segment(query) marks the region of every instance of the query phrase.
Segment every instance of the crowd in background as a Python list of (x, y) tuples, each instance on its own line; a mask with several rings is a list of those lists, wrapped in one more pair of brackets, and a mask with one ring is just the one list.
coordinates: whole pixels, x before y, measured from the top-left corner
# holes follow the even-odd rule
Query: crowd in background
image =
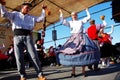
[[(59, 47), (55, 48), (52, 46), (48, 47), (50, 48), (46, 50), (48, 52), (45, 52), (45, 49), (41, 40), (36, 40), (35, 45), (34, 45), (36, 49), (38, 56), (38, 57), (42, 64), (42, 66), (60, 66), (60, 64), (56, 61), (58, 61), (56, 57), (56, 53), (54, 52), (62, 45), (58, 45), (58, 46)], [(16, 69), (16, 62), (14, 52), (14, 45), (12, 44), (10, 44), (9, 47), (5, 52), (6, 53), (2, 53), (2, 52), (1, 50), (0, 54), (3, 54), (5, 56), (7, 56), (2, 59), (0, 57), (0, 70), (7, 69)], [(27, 50), (25, 48), (24, 50), (24, 55), (25, 65), (26, 63), (25, 68), (27, 69), (33, 66), (32, 63), (31, 59), (30, 58)], [(3, 47), (0, 49), (4, 48), (6, 47)]]
[[(39, 57), (40, 61), (42, 62), (42, 66), (60, 66), (61, 65), (58, 61), (56, 57), (55, 51), (61, 47), (61, 45), (59, 45), (55, 48), (52, 46), (51, 45), (47, 51), (46, 53), (44, 50), (46, 48), (40, 47), (38, 48), (42, 48), (40, 52), (38, 51), (37, 50)], [(3, 70), (4, 68), (7, 69), (16, 68), (16, 63), (14, 53), (14, 47), (12, 43), (4, 54), (7, 56), (8, 56), (8, 58), (2, 59), (0, 59), (0, 64), (1, 62), (0, 66), (0, 70)], [(113, 54), (112, 55), (114, 56), (110, 56), (109, 59), (113, 61), (113, 59), (115, 63), (120, 63), (120, 43), (115, 44), (117, 45), (112, 45), (112, 47), (113, 53), (112, 51)], [(26, 65), (26, 68), (32, 67), (31, 60), (30, 61), (28, 53), (25, 49), (24, 52), (25, 56), (24, 57)], [(105, 58), (103, 63), (100, 61), (103, 66), (107, 66), (107, 61), (106, 60), (108, 59)], [(39, 44), (39, 41), (40, 40), (36, 40), (36, 43), (38, 41)], [(3, 54), (2, 51), (0, 54)], [(41, 45), (41, 44), (38, 45), (42, 46)]]

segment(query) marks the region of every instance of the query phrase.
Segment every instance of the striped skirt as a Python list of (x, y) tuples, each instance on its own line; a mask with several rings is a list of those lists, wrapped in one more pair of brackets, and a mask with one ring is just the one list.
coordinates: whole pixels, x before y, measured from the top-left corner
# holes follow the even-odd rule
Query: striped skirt
[(88, 37), (86, 34), (79, 33), (77, 34), (72, 34), (70, 37), (65, 43), (57, 52), (56, 57), (57, 57), (60, 64), (67, 66), (80, 66), (89, 65), (97, 62), (97, 64), (100, 59), (100, 53), (98, 48), (93, 41), (89, 38)]

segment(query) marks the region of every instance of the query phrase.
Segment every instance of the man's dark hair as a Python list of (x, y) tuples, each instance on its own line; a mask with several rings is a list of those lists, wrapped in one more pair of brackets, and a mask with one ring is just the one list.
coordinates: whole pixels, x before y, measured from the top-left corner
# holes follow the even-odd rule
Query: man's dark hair
[(92, 18), (89, 22), (91, 23), (89, 24), (95, 24), (95, 20), (93, 19)]
[(32, 7), (32, 4), (28, 2), (25, 2), (21, 5), (29, 5), (27, 6)]

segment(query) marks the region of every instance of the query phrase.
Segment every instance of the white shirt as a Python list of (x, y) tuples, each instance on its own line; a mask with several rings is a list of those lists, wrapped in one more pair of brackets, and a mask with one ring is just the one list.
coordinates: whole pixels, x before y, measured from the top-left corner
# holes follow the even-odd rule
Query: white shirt
[(90, 18), (90, 14), (88, 10), (86, 10), (87, 15), (88, 16), (81, 20), (68, 21), (64, 19), (63, 18), (63, 14), (60, 14), (60, 20), (62, 23), (63, 24), (66, 26), (69, 26), (71, 30), (71, 33), (76, 33), (83, 32), (83, 24), (87, 22)]
[(17, 29), (22, 29), (33, 30), (33, 26), (34, 27), (36, 22), (40, 22), (40, 21), (44, 20), (45, 15), (45, 11), (43, 8), (42, 13), (41, 15), (37, 17), (38, 16), (33, 16), (29, 14), (27, 14), (25, 15), (20, 12), (17, 11), (9, 12), (5, 9), (5, 7), (0, 4), (1, 16), (4, 17), (8, 18), (10, 20), (12, 24), (12, 30)]

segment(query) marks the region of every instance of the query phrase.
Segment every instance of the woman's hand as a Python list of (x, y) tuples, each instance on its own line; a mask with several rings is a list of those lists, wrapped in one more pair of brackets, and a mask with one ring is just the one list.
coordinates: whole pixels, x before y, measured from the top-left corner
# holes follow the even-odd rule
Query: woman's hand
[(105, 16), (103, 15), (99, 17), (101, 18), (99, 19), (104, 20), (105, 18)]

